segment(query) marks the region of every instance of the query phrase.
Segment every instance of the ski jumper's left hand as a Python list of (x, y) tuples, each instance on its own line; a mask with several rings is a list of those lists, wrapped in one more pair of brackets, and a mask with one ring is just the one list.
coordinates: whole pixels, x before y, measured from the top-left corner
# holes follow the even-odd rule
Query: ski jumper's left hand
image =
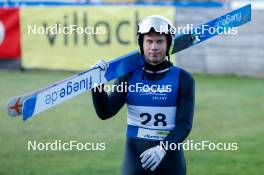
[(151, 171), (154, 171), (158, 166), (166, 154), (166, 152), (162, 147), (158, 145), (158, 146), (153, 147), (145, 151), (140, 155), (142, 166), (145, 169), (149, 169), (149, 167)]

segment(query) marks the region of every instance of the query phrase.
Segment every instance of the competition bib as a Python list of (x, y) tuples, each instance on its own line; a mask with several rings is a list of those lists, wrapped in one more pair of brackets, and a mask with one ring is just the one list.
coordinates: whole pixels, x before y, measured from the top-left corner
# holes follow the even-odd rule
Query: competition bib
[(127, 137), (143, 139), (154, 140), (164, 140), (171, 130), (175, 127), (176, 119), (177, 102), (178, 86), (178, 80), (179, 68), (175, 67), (171, 67), (171, 70), (162, 79), (155, 81), (150, 81), (146, 79), (142, 80), (142, 69), (140, 68), (135, 71), (132, 76), (129, 82), (130, 87), (132, 84), (134, 90), (129, 91), (126, 99), (128, 110), (127, 125), (128, 123), (127, 132)]

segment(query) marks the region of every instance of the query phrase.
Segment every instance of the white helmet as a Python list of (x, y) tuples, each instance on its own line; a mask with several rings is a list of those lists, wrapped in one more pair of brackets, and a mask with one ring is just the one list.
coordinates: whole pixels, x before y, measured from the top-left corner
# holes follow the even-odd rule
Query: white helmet
[(142, 55), (143, 53), (143, 35), (151, 32), (155, 32), (161, 34), (165, 34), (167, 38), (167, 50), (166, 55), (169, 56), (169, 51), (172, 44), (173, 46), (173, 43), (175, 35), (175, 29), (170, 21), (166, 18), (162, 16), (158, 15), (154, 15), (144, 18), (140, 23), (139, 21), (138, 28), (137, 36), (138, 38), (138, 43), (140, 47), (140, 51)]

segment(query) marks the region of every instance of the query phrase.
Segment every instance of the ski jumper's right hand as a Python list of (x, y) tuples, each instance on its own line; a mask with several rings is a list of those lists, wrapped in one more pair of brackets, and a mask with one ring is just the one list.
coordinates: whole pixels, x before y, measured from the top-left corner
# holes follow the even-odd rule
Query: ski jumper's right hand
[(101, 59), (102, 60), (97, 61), (96, 64), (92, 65), (91, 68), (97, 68), (98, 67), (103, 70), (106, 70), (108, 67), (109, 66), (107, 62)]

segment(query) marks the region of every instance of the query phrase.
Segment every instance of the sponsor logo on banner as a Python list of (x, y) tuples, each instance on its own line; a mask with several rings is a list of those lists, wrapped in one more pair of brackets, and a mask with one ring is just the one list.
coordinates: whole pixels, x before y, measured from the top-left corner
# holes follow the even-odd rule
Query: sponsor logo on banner
[(138, 48), (136, 35), (137, 31), (137, 23), (144, 17), (155, 14), (161, 14), (172, 20), (174, 13), (174, 7), (150, 7), (122, 6), (118, 7), (108, 6), (91, 6), (87, 7), (62, 7), (58, 12), (58, 8), (22, 8), (21, 10), (23, 59), (21, 64), (25, 68), (57, 69), (68, 70), (75, 70), (77, 71), (86, 70), (98, 60), (101, 59), (109, 60), (129, 52)]

